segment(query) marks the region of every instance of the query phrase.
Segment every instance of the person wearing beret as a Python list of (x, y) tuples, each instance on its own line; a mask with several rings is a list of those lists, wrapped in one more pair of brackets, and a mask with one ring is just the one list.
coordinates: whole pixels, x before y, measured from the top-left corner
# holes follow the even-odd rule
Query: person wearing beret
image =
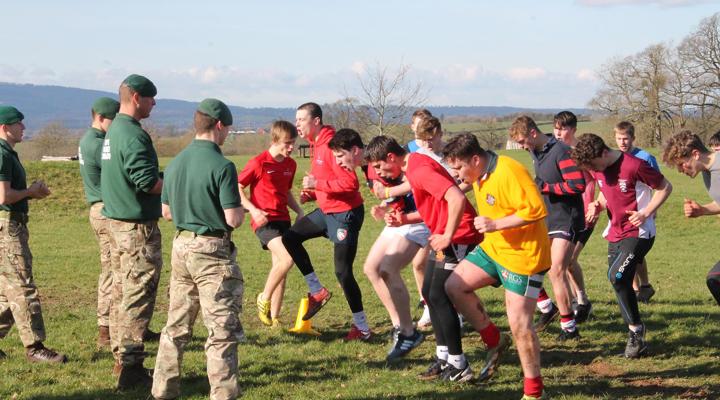
[(120, 108), (105, 136), (101, 154), (101, 197), (104, 204), (101, 213), (109, 220), (111, 249), (120, 262), (112, 264), (112, 304), (117, 305), (111, 311), (109, 322), (111, 345), (115, 359), (114, 374), (118, 375), (117, 388), (121, 390), (139, 386), (151, 386), (152, 377), (142, 364), (146, 355), (143, 338), (152, 317), (162, 264), (161, 237), (157, 222), (161, 214), (160, 198), (163, 182), (159, 169), (158, 158), (150, 136), (141, 126), (140, 120), (148, 118), (155, 104), (156, 87), (147, 77), (132, 74), (123, 81), (119, 88)]
[(110, 233), (108, 220), (101, 212), (103, 206), (100, 182), (101, 174), (101, 157), (102, 147), (105, 135), (120, 106), (119, 102), (109, 97), (101, 97), (92, 104), (92, 124), (79, 142), (78, 157), (86, 200), (90, 205), (89, 220), (100, 249), (100, 274), (98, 279), (97, 314), (98, 334), (97, 345), (99, 349), (110, 345), (109, 322), (111, 303), (111, 287), (112, 283)]
[(219, 147), (224, 143), (233, 120), (229, 107), (217, 99), (205, 99), (199, 105), (194, 115), (195, 139), (167, 166), (161, 198), (163, 218), (174, 222), (177, 231), (173, 241), (171, 275), (167, 324), (162, 331), (153, 377), (152, 396), (157, 399), (175, 399), (180, 397), (180, 368), (184, 348), (191, 339), (195, 319), (201, 309), (208, 336), (205, 346), (208, 378), (210, 385), (210, 400), (236, 399), (239, 393), (237, 372), (238, 368), (237, 346), (243, 335), (240, 319), (243, 289), (243, 277), (236, 261), (236, 249), (231, 237), (233, 229), (241, 226), (244, 216), (237, 180), (236, 166), (223, 156)]
[[(25, 169), (20, 162), (13, 146), (23, 140), (25, 127), (22, 121), (25, 116), (13, 106), (0, 106), (0, 338), (4, 338), (15, 323), (26, 352), (26, 359), (31, 362), (62, 363), (67, 362), (64, 355), (45, 347), (43, 343), (46, 336), (38, 291), (33, 279), (32, 266), (32, 255), (29, 247), (28, 214), (28, 199), (43, 199), (49, 195), (50, 191), (43, 181), (36, 181), (27, 186)], [(5, 353), (0, 350), (0, 359), (5, 357)]]

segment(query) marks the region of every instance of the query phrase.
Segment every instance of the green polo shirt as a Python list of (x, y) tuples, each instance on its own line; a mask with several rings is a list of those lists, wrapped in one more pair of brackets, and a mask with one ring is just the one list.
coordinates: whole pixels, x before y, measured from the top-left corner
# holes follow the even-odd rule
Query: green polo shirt
[(90, 127), (79, 142), (78, 155), (84, 190), (87, 202), (91, 204), (102, 201), (101, 188), (101, 155), (105, 133), (98, 129)]
[(170, 206), (174, 224), (178, 229), (190, 231), (200, 234), (233, 230), (225, 223), (224, 209), (239, 208), (241, 204), (238, 188), (237, 172), (234, 164), (223, 156), (218, 145), (208, 140), (199, 140), (195, 139), (179, 154), (170, 162), (165, 171), (165, 177), (162, 193), (162, 203)]
[[(26, 175), (25, 170), (20, 162), (17, 154), (6, 140), (0, 139), (0, 182), (10, 182), (10, 188), (18, 191), (27, 189)], [(27, 197), (10, 205), (0, 205), (0, 210), (28, 213), (28, 199)]]
[(152, 189), (159, 179), (159, 168), (158, 159), (150, 137), (142, 128), (139, 122), (126, 114), (118, 113), (107, 133), (103, 145), (101, 167), (101, 196), (104, 202), (103, 215), (112, 219), (127, 220), (150, 220), (157, 219), (161, 216), (160, 195), (147, 193)]

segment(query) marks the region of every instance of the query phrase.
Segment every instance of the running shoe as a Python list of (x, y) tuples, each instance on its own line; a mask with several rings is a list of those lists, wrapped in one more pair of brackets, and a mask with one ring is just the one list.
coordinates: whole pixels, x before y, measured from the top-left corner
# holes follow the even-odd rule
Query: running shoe
[(497, 371), (500, 363), (501, 358), (505, 351), (509, 348), (512, 343), (512, 339), (509, 334), (501, 332), (500, 335), (500, 339), (497, 346), (488, 349), (484, 365), (478, 378), (478, 382), (485, 382), (492, 378)]
[(579, 333), (579, 329), (576, 327), (573, 331), (569, 331), (562, 328), (560, 333), (557, 337), (557, 341), (562, 342), (564, 342), (570, 340), (579, 340), (581, 337)]
[(647, 345), (644, 337), (646, 332), (644, 324), (642, 330), (638, 332), (629, 331), (627, 344), (625, 349), (624, 354), (626, 358), (639, 358), (647, 349)]
[(447, 364), (447, 366), (440, 376), (442, 380), (453, 382), (458, 382), (458, 383), (471, 381), (474, 377), (473, 371), (471, 369), (469, 363), (466, 362), (465, 368), (456, 368), (450, 364)]
[(550, 311), (546, 313), (541, 313), (541, 314), (537, 321), (534, 325), (536, 332), (541, 332), (545, 330), (559, 315), (559, 310), (557, 306), (553, 303)]
[(310, 319), (332, 298), (332, 293), (328, 291), (324, 286), (318, 293), (314, 294), (308, 293), (309, 304), (308, 305), (308, 309), (302, 319), (305, 321)]
[(575, 321), (577, 324), (586, 322), (590, 315), (592, 311), (592, 303), (588, 300), (586, 304), (578, 304), (575, 310)]
[(644, 285), (640, 287), (639, 291), (636, 291), (637, 300), (640, 302), (645, 303), (647, 304), (654, 295), (656, 292), (652, 285)]
[(416, 328), (410, 336), (406, 336), (399, 332), (395, 337), (396, 338), (386, 358), (388, 362), (394, 361), (403, 357), (423, 342), (424, 336)]
[(282, 325), (279, 319), (277, 318), (272, 318), (272, 323), (271, 328), (276, 330), (280, 330), (282, 329)]
[(345, 337), (343, 341), (349, 341), (358, 340), (368, 342), (372, 337), (372, 332), (369, 330), (362, 330), (358, 328), (354, 323), (351, 328), (351, 329)]
[(273, 324), (271, 317), (271, 311), (270, 313), (271, 304), (270, 300), (262, 300), (262, 293), (259, 293), (256, 299), (257, 313), (258, 317), (263, 324), (267, 326), (272, 326)]
[(429, 366), (427, 370), (419, 374), (418, 378), (422, 380), (432, 380), (438, 378), (447, 367), (447, 361), (438, 359), (437, 357), (433, 357), (433, 363)]

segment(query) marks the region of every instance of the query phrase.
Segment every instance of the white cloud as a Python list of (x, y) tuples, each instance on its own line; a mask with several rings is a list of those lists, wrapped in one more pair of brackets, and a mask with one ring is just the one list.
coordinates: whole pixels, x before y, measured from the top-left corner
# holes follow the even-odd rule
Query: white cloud
[(444, 70), (442, 75), (449, 81), (452, 83), (462, 83), (466, 82), (473, 81), (478, 78), (479, 73), (482, 71), (480, 66), (475, 65), (471, 65), (455, 64), (450, 66), (449, 66)]
[(584, 6), (599, 7), (631, 5), (654, 5), (666, 7), (679, 7), (692, 6), (702, 4), (712, 3), (714, 0), (576, 0), (576, 3)]
[(576, 75), (576, 79), (583, 81), (594, 81), (597, 79), (593, 70), (587, 68), (583, 68), (578, 71)]
[(507, 74), (511, 79), (520, 80), (532, 80), (541, 78), (545, 76), (547, 72), (543, 69), (538, 67), (518, 67), (508, 70)]
[(366, 70), (366, 64), (360, 61), (355, 61), (351, 66), (351, 71), (359, 75), (364, 74)]

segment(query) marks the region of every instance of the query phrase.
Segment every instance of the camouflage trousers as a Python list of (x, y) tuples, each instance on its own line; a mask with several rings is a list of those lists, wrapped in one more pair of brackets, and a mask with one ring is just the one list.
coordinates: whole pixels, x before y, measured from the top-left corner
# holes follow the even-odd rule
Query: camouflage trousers
[[(109, 326), (110, 312), (112, 301), (112, 271), (111, 264), (112, 262), (110, 220), (101, 213), (103, 206), (103, 202), (96, 202), (90, 207), (89, 220), (99, 246), (100, 252), (100, 272), (98, 280), (97, 303), (97, 322), (98, 326)], [(114, 262), (119, 263), (116, 254)]]
[(210, 400), (237, 399), (239, 392), (237, 378), (238, 362), (237, 347), (242, 331), (240, 319), (243, 290), (243, 278), (236, 260), (236, 248), (230, 239), (201, 236), (186, 231), (176, 234), (173, 244), (169, 307), (167, 324), (162, 331), (153, 379), (152, 395), (158, 398), (176, 398), (180, 396), (180, 371), (184, 348), (191, 338), (194, 324), (198, 311), (202, 310), (203, 321), (208, 333), (205, 349), (207, 360), (207, 372), (210, 385)]
[(119, 262), (112, 262), (112, 305), (110, 315), (110, 331), (112, 352), (122, 366), (142, 365), (146, 354), (144, 350), (143, 335), (148, 326), (153, 314), (162, 263), (161, 236), (157, 221), (132, 222), (109, 219), (112, 249)]
[(32, 255), (28, 244), (29, 234), (26, 224), (6, 219), (0, 219), (0, 338), (5, 337), (13, 325), (16, 324), (22, 342), (25, 347), (45, 340), (45, 331), (38, 291), (34, 283), (32, 271)]

